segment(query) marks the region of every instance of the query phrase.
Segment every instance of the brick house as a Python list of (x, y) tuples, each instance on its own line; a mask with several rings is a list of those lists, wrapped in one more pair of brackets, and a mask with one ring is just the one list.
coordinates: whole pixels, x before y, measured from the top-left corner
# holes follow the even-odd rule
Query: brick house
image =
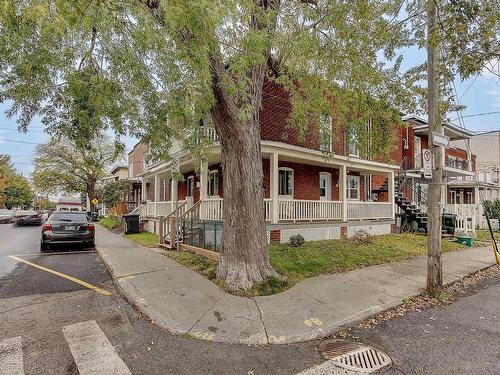
[[(302, 137), (298, 131), (286, 124), (292, 110), (287, 93), (278, 85), (272, 82), (264, 84), (262, 109), (260, 114), (262, 163), (264, 175), (262, 186), (266, 222), (269, 240), (273, 242), (287, 242), (290, 236), (300, 233), (307, 240), (339, 238), (344, 235), (351, 236), (361, 229), (373, 234), (390, 233), (395, 214), (394, 189), (390, 189), (383, 194), (373, 196), (372, 191), (373, 181), (386, 181), (390, 188), (399, 165), (361, 158), (359, 146), (355, 139), (348, 140), (342, 132), (336, 132), (334, 140), (320, 142), (317, 129), (307, 129)], [(139, 175), (142, 179), (142, 200), (147, 202), (141, 212), (143, 217), (147, 217), (149, 230), (162, 234), (158, 218), (173, 215), (176, 201), (180, 203), (179, 211), (183, 214), (192, 207), (198, 209), (197, 217), (201, 220), (223, 220), (223, 193), (224, 179), (220, 163), (220, 146), (214, 129), (206, 126), (204, 132), (214, 143), (207, 148), (208, 162), (199, 168), (189, 153), (178, 144), (173, 145), (171, 154), (176, 163), (152, 163)], [(184, 175), (184, 181), (175, 183), (170, 176), (176, 168)], [(321, 117), (321, 126), (332, 126), (331, 117)], [(325, 157), (324, 149), (332, 152), (332, 156)]]

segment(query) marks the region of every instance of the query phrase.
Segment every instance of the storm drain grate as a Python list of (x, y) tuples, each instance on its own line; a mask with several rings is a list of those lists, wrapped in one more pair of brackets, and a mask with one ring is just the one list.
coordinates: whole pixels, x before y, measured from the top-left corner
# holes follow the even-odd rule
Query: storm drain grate
[(374, 372), (390, 366), (392, 362), (389, 356), (383, 352), (367, 346), (342, 340), (326, 340), (320, 344), (319, 349), (325, 358), (330, 359), (338, 366), (355, 372), (368, 373)]

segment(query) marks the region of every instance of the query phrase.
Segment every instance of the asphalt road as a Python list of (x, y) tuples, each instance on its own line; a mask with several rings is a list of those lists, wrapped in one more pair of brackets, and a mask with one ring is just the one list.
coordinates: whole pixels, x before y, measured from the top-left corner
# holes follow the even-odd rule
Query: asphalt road
[(172, 335), (150, 322), (132, 308), (117, 294), (107, 271), (94, 252), (81, 252), (40, 254), (38, 247), (40, 227), (14, 228), (9, 225), (2, 227), (0, 243), (2, 250), (1, 257), (2, 264), (8, 255), (14, 255), (33, 263), (77, 278), (107, 291), (113, 292), (112, 296), (103, 295), (73, 282), (23, 263), (16, 265), (13, 260), (7, 269), (12, 270), (0, 280), (0, 341), (21, 336), (25, 374), (79, 374), (78, 369), (63, 333), (63, 328), (80, 322), (95, 321), (133, 374), (245, 374), (294, 374), (322, 361), (314, 342), (296, 345), (264, 347), (251, 347), (243, 345), (228, 345), (195, 340)]
[[(0, 260), (3, 276), (0, 280), (0, 365), (2, 360), (2, 340), (20, 337), (22, 341), (22, 357), (24, 361), (24, 374), (79, 374), (79, 368), (63, 330), (78, 323), (94, 321), (114, 348), (132, 374), (241, 374), (245, 375), (278, 374), (295, 374), (323, 361), (317, 350), (318, 342), (260, 347), (212, 343), (172, 335), (151, 323), (131, 307), (118, 295), (106, 270), (94, 252), (83, 252), (40, 254), (38, 246), (40, 227), (14, 228), (9, 225), (0, 227)], [(500, 374), (500, 278), (484, 281), (474, 293), (447, 307), (412, 313), (376, 327), (355, 332), (351, 339), (371, 345), (384, 351), (392, 357), (395, 366), (387, 374), (475, 374)], [(74, 282), (24, 263), (10, 262), (5, 266), (6, 255), (15, 255), (34, 264), (77, 278), (113, 294), (109, 296), (94, 291)]]
[(21, 227), (15, 227), (11, 224), (0, 224), (0, 280), (11, 272), (16, 266), (17, 262), (8, 258), (8, 255), (22, 254), (26, 254), (39, 252), (39, 245), (41, 229), (41, 226)]

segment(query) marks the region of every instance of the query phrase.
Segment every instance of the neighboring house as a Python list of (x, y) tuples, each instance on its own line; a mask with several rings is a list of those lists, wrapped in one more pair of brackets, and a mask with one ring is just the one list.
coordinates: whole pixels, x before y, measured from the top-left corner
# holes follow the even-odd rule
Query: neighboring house
[[(276, 84), (267, 82), (264, 86), (263, 103), (260, 116), (262, 161), (264, 176), (262, 189), (269, 242), (287, 242), (291, 236), (300, 233), (307, 240), (331, 239), (353, 235), (361, 229), (373, 234), (390, 233), (395, 215), (393, 180), (399, 165), (361, 158), (359, 146), (354, 136), (348, 137), (341, 132), (332, 139), (321, 142), (317, 131), (311, 131), (301, 138), (297, 131), (286, 124), (292, 110), (286, 92)], [(205, 124), (205, 135), (214, 142), (207, 150), (208, 162), (197, 172), (198, 167), (189, 152), (184, 151), (181, 144), (173, 145), (171, 153), (174, 163), (151, 163), (141, 175), (143, 183), (143, 200), (148, 200), (141, 212), (143, 217), (148, 217), (148, 229), (164, 235), (164, 229), (160, 228), (159, 217), (174, 215), (175, 203), (179, 201), (179, 214), (183, 217), (189, 216), (201, 221), (223, 220), (224, 182), (221, 165), (221, 149), (214, 129)], [(387, 181), (389, 189), (383, 194), (377, 195), (374, 202), (372, 191), (372, 180)], [(172, 181), (172, 172), (177, 169), (184, 175), (184, 182)], [(322, 117), (322, 126), (332, 126), (330, 117)], [(334, 153), (331, 157), (325, 158), (324, 148)]]
[(76, 197), (60, 197), (56, 205), (56, 210), (69, 211), (82, 211), (84, 210), (84, 206), (82, 203), (81, 199)]
[(482, 204), (483, 201), (500, 199), (500, 130), (471, 135), (469, 140), (471, 152), (476, 155), (476, 172), (474, 176), (460, 176), (453, 179), (448, 183), (450, 189), (448, 203), (456, 206), (455, 210), (465, 211), (471, 213), (475, 213), (477, 218), (477, 223), (480, 228), (486, 228), (486, 223), (483, 214), (484, 212)]
[[(117, 181), (119, 180), (128, 179), (128, 165), (123, 162), (120, 162), (113, 166), (109, 172), (110, 173), (99, 181), (102, 186), (103, 186), (111, 182)], [(104, 202), (101, 203), (100, 214), (103, 215), (108, 215), (108, 208)]]
[[(143, 193), (142, 178), (140, 177), (146, 170), (147, 166), (146, 161), (146, 157), (148, 153), (148, 147), (145, 143), (138, 142), (128, 154), (128, 178), (132, 183), (128, 198), (129, 206), (132, 210), (139, 206), (143, 201), (147, 201), (147, 197), (143, 197)], [(146, 183), (144, 187), (144, 192), (147, 193), (149, 187), (149, 183)]]
[[(427, 230), (427, 220), (428, 190), (430, 179), (425, 177), (423, 156), (429, 148), (428, 129), (428, 124), (426, 120), (414, 115), (402, 117), (406, 126), (398, 131), (398, 148), (391, 155), (393, 160), (401, 166), (395, 182), (397, 210), (403, 219), (410, 219), (417, 222), (418, 226), (421, 230)], [(470, 187), (463, 188), (457, 185), (457, 181), (463, 181), (472, 179), (476, 171), (476, 156), (468, 145), (473, 133), (454, 124), (447, 122), (442, 125), (442, 133), (450, 138), (450, 145), (444, 148), (443, 163), (443, 181), (444, 187), (441, 198), (443, 213), (458, 214), (456, 226), (460, 230), (474, 230), (475, 226), (479, 224), (482, 213), (477, 210), (479, 200)], [(387, 188), (387, 183), (380, 185), (374, 186), (373, 190), (382, 194)], [(475, 205), (471, 212), (471, 205)]]

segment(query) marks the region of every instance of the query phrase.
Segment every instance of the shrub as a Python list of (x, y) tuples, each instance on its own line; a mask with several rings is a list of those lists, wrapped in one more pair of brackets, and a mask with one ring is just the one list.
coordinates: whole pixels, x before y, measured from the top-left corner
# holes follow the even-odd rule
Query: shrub
[(368, 245), (372, 243), (373, 242), (373, 238), (372, 237), (367, 231), (363, 230), (358, 230), (349, 240), (350, 242), (355, 244), (358, 245)]
[(291, 236), (289, 240), (289, 244), (293, 247), (300, 247), (305, 244), (305, 240), (303, 236), (299, 234), (293, 236)]

